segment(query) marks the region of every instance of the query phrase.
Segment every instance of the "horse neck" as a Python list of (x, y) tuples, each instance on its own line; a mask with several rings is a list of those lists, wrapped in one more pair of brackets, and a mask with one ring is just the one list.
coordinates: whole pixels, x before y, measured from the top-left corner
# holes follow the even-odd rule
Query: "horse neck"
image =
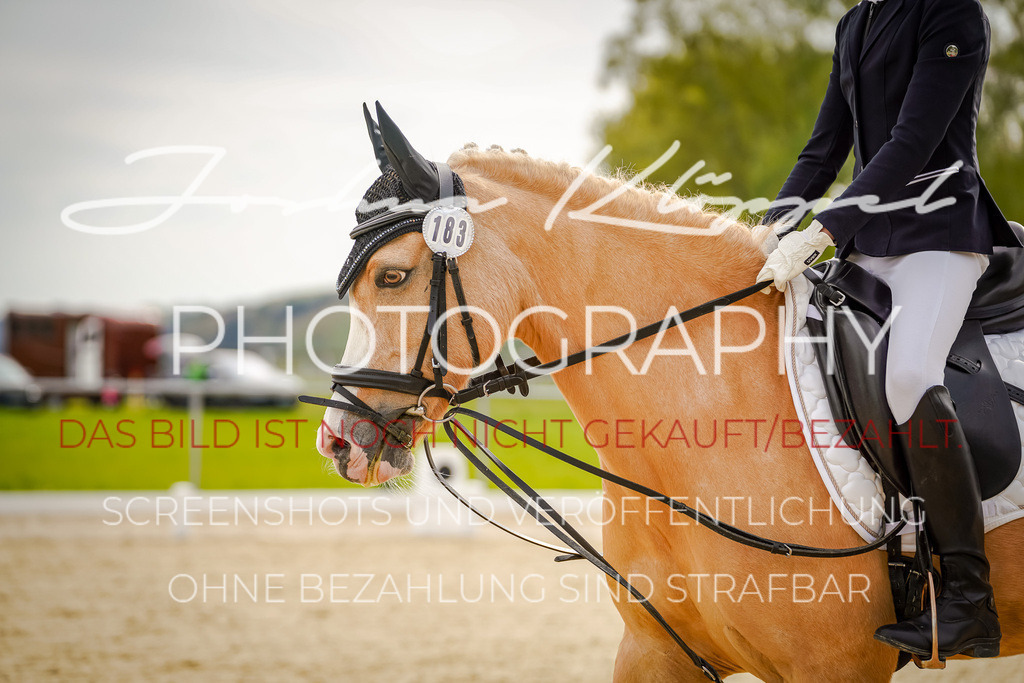
[[(514, 220), (504, 221), (506, 245), (522, 269), (520, 310), (543, 304), (564, 312), (565, 318), (547, 312), (528, 317), (516, 334), (546, 362), (628, 332), (630, 322), (617, 314), (592, 313), (591, 336), (587, 337), (587, 307), (616, 307), (632, 313), (638, 327), (666, 318), (672, 306), (681, 311), (724, 295), (754, 281), (764, 258), (741, 226), (729, 228), (722, 234), (674, 234), (573, 220), (571, 205), (560, 213), (549, 232), (541, 227), (554, 201), (520, 196), (509, 203), (536, 201), (531, 210), (516, 210)], [(692, 357), (659, 358), (644, 375), (633, 375), (619, 358), (608, 356), (595, 360), (590, 374), (580, 365), (554, 374), (555, 381), (580, 423), (621, 418), (657, 419), (659, 409), (668, 417), (685, 416), (702, 424), (747, 408), (736, 400), (743, 383), (763, 369), (763, 377), (754, 380), (771, 391), (784, 391), (785, 378), (778, 377), (776, 349), (778, 296), (755, 295), (741, 303), (765, 320), (765, 339), (760, 348), (742, 359), (733, 355), (717, 375), (714, 369), (715, 323), (712, 314), (686, 324), (686, 331), (705, 373), (701, 375)], [(728, 344), (748, 343), (758, 336), (758, 324), (752, 315), (723, 316)], [(626, 453), (602, 450), (602, 461), (623, 473), (638, 467), (638, 450)], [(625, 350), (636, 368), (641, 366), (653, 343), (648, 339)], [(666, 224), (692, 225), (708, 217), (679, 212), (661, 217)], [(670, 329), (659, 348), (683, 347), (681, 333)], [(617, 209), (613, 201), (601, 213), (610, 214)]]
[[(561, 340), (566, 339), (569, 353), (612, 338), (628, 331), (630, 322), (618, 314), (598, 312), (597, 307), (608, 307), (631, 313), (638, 327), (666, 318), (672, 308), (682, 311), (731, 292), (753, 281), (764, 258), (741, 226), (729, 226), (723, 232), (712, 228), (701, 234), (678, 234), (574, 220), (568, 208), (558, 216), (549, 232), (533, 226), (518, 226), (514, 250), (528, 273), (529, 293), (522, 306), (548, 305), (566, 313), (565, 320), (550, 314), (530, 316), (517, 334), (546, 362), (562, 356)], [(686, 324), (695, 349), (705, 358), (713, 357), (713, 315)], [(693, 209), (663, 215), (664, 224), (680, 226), (708, 223), (715, 217)], [(774, 318), (778, 297), (750, 297), (741, 304), (757, 311), (770, 328)], [(681, 337), (672, 331), (665, 336), (664, 348), (674, 347)], [(591, 308), (591, 334), (587, 338), (587, 308)], [(613, 201), (603, 213), (612, 214), (616, 208)], [(599, 382), (603, 373), (595, 369), (593, 377)], [(648, 348), (650, 343), (639, 342), (636, 346)], [(561, 375), (576, 377), (569, 370)]]

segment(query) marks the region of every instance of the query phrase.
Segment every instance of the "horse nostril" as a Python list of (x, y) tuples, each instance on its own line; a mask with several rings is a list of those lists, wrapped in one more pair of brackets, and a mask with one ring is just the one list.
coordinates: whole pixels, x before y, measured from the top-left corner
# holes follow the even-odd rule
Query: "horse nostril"
[(338, 437), (332, 437), (330, 441), (331, 445), (331, 451), (333, 455), (338, 456), (347, 455), (351, 448), (351, 446), (345, 439)]

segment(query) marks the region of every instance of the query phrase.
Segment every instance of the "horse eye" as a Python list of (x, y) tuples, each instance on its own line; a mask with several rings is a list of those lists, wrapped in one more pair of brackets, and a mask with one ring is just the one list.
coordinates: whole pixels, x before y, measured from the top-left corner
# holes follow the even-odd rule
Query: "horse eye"
[(377, 282), (377, 287), (394, 287), (405, 281), (408, 272), (395, 269), (389, 269), (378, 275)]

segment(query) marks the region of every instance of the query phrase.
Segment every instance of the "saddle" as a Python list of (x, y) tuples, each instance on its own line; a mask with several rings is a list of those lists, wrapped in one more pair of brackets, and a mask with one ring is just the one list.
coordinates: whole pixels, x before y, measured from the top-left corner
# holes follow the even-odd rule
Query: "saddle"
[[(859, 448), (889, 486), (905, 496), (910, 497), (910, 480), (897, 439), (889, 436), (895, 428), (885, 394), (886, 337), (871, 350), (864, 340), (876, 340), (892, 308), (889, 286), (855, 264), (834, 259), (807, 272), (815, 287), (810, 302), (821, 314), (822, 320), (809, 315), (806, 323), (811, 334), (831, 341), (813, 345), (822, 372), (826, 394), (838, 429), (848, 447)], [(1021, 462), (1021, 441), (1011, 399), (1024, 404), (1024, 390), (1002, 382), (983, 335), (1004, 333), (1024, 328), (1024, 249), (996, 247), (988, 268), (979, 281), (963, 325), (947, 359), (944, 382), (950, 392), (973, 455), (984, 500), (1001, 492), (1014, 480)], [(1024, 237), (1022, 226), (1012, 224), (1016, 232)]]

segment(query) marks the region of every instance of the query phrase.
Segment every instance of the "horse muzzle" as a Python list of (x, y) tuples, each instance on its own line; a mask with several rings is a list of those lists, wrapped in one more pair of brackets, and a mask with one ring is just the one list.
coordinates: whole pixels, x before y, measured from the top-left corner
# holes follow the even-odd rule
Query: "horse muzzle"
[[(344, 413), (342, 421), (337, 430), (322, 422), (318, 430), (317, 447), (320, 454), (333, 461), (336, 471), (346, 480), (369, 487), (381, 484), (391, 479), (411, 473), (414, 462), (411, 448), (396, 440), (388, 433), (370, 420)], [(414, 434), (417, 419), (412, 416), (406, 416), (401, 421), (404, 429)]]

